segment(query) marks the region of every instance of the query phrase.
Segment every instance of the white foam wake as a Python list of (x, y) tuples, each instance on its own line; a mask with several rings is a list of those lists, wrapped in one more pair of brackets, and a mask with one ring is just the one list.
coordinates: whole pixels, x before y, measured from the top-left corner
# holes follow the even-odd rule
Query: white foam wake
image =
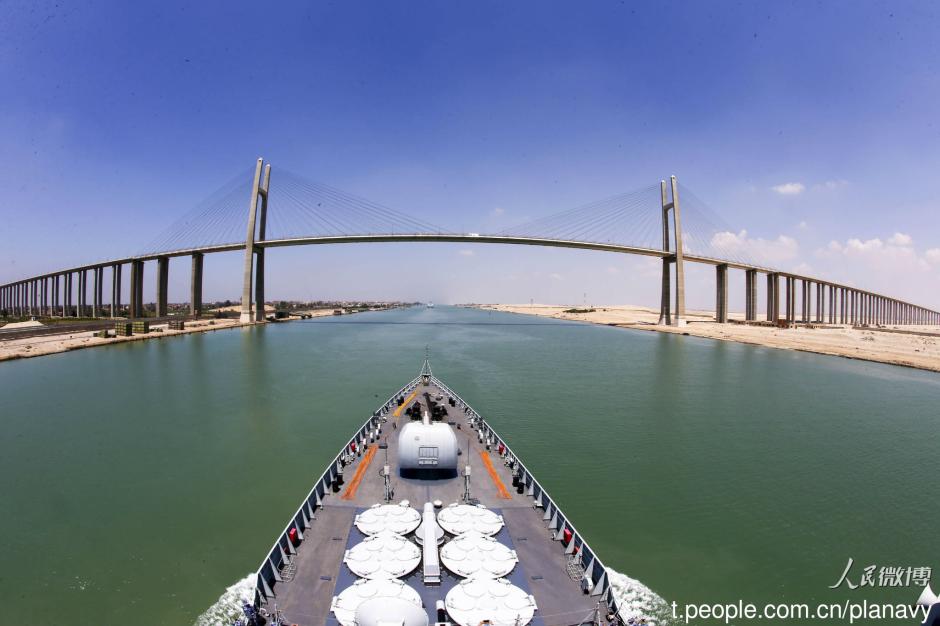
[[(666, 626), (670, 623), (671, 613), (670, 608), (664, 599), (640, 582), (610, 568), (607, 569), (609, 580), (621, 614), (624, 619), (645, 617), (649, 626)], [(250, 601), (254, 597), (255, 576), (253, 572), (227, 588), (220, 598), (197, 619), (194, 626), (230, 626), (237, 619), (243, 616), (242, 607), (243, 602)]]
[(609, 581), (621, 615), (626, 620), (632, 617), (637, 619), (646, 617), (648, 626), (666, 626), (671, 623), (671, 609), (665, 600), (642, 583), (608, 567), (607, 571)]
[(243, 616), (242, 605), (246, 601), (251, 602), (254, 596), (256, 574), (252, 573), (227, 588), (220, 598), (197, 619), (194, 626), (231, 626), (234, 621)]

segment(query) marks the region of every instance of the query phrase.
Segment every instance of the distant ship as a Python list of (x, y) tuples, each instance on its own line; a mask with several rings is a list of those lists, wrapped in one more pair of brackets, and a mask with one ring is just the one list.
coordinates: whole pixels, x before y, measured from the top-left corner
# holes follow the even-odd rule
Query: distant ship
[(605, 566), (521, 460), (477, 412), (433, 374), (427, 357), (419, 374), (375, 410), (325, 470), (266, 555), (257, 572), (254, 599), (244, 604), (242, 624), (374, 626), (389, 624), (408, 626), (526, 626), (623, 623)]
[(434, 308), (434, 303), (429, 301), (426, 305), (428, 309), (429, 308)]

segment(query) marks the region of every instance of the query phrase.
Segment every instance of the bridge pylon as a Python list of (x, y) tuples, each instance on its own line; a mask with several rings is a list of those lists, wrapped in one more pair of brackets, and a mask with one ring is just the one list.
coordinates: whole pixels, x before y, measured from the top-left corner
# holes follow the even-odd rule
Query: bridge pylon
[[(658, 324), (681, 326), (686, 324), (685, 305), (683, 250), (682, 243), (681, 217), (679, 201), (677, 177), (671, 175), (667, 194), (667, 184), (665, 180), (661, 181), (661, 189), (663, 249), (666, 253), (671, 251), (670, 240), (669, 215), (671, 210), (673, 217), (673, 240), (675, 252), (662, 258), (662, 285), (660, 314)], [(676, 267), (675, 304), (675, 315), (671, 310), (671, 266), (674, 262)]]
[[(265, 233), (268, 192), (271, 168), (270, 164), (265, 165), (263, 158), (258, 158), (255, 171), (249, 206), (247, 225), (240, 322), (247, 323), (264, 321), (264, 251), (261, 247), (255, 250), (256, 232), (264, 239)], [(252, 286), (255, 286), (255, 311), (252, 315)], [(256, 275), (254, 283), (252, 279), (255, 268)], [(255, 256), (258, 262), (255, 267)]]

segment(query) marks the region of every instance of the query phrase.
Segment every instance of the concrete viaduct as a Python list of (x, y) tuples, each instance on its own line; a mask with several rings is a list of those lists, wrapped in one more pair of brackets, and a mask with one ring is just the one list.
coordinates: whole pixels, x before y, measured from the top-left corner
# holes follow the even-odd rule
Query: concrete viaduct
[[(244, 250), (243, 290), (241, 296), (241, 321), (264, 322), (264, 260), (266, 249), (287, 246), (388, 242), (449, 242), (548, 246), (649, 256), (662, 258), (662, 293), (659, 324), (683, 325), (685, 321), (685, 262), (713, 265), (716, 273), (716, 322), (728, 323), (728, 269), (744, 270), (745, 321), (758, 322), (757, 297), (759, 274), (766, 279), (766, 321), (776, 324), (926, 325), (940, 323), (940, 312), (884, 295), (818, 278), (732, 261), (688, 254), (678, 244), (682, 239), (682, 222), (676, 177), (661, 183), (662, 249), (593, 242), (520, 236), (428, 233), (396, 234), (359, 234), (265, 239), (271, 167), (258, 158), (249, 204), (245, 242), (174, 250), (101, 262), (69, 268), (0, 285), (0, 312), (7, 317), (44, 316), (79, 317), (123, 317), (122, 273), (127, 269), (130, 275), (127, 317), (136, 318), (144, 316), (143, 280), (146, 263), (156, 261), (156, 316), (166, 316), (169, 258), (191, 256), (190, 315), (202, 313), (203, 258), (206, 254)], [(107, 308), (104, 304), (105, 269), (109, 270), (111, 294)], [(798, 285), (800, 290), (800, 311), (796, 310)], [(89, 303), (89, 274), (91, 283)]]

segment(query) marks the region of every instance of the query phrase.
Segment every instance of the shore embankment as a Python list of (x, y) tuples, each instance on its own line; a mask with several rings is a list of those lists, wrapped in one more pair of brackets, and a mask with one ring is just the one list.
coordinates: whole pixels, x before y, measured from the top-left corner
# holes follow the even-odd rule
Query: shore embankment
[[(73, 350), (137, 341), (143, 341), (252, 325), (232, 318), (216, 318), (187, 321), (183, 330), (171, 330), (166, 323), (151, 325), (149, 333), (126, 336), (98, 337), (96, 331), (82, 331), (47, 334), (39, 336), (16, 337), (16, 335), (0, 339), (0, 361), (34, 357), (65, 352)], [(333, 310), (304, 311), (304, 315), (315, 317), (333, 315)], [(277, 322), (288, 321), (301, 317), (289, 317)]]
[(730, 323), (724, 324), (715, 323), (713, 311), (689, 311), (686, 316), (687, 324), (683, 326), (662, 326), (657, 324), (659, 313), (657, 309), (629, 305), (585, 308), (534, 304), (525, 305), (507, 304), (474, 304), (480, 309), (546, 317), (658, 332), (673, 333), (782, 349), (796, 350), (890, 364), (940, 372), (940, 326), (856, 326), (837, 324), (799, 324), (790, 328), (781, 328), (766, 324), (744, 324), (743, 314), (732, 314)]

